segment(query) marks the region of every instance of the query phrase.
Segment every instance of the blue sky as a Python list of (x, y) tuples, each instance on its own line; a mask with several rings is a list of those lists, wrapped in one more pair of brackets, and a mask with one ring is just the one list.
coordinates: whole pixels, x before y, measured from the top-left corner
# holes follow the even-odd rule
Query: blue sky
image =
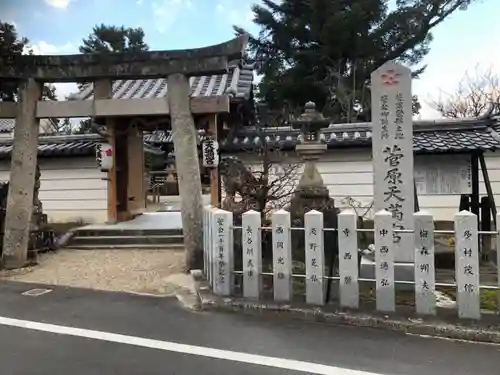
[[(246, 28), (253, 33), (257, 30), (251, 24), (252, 14), (249, 6), (259, 0), (0, 0), (0, 20), (15, 23), (20, 34), (29, 38), (36, 53), (47, 54), (76, 53), (81, 40), (91, 32), (93, 26), (100, 23), (130, 26), (140, 26), (145, 30), (147, 42), (152, 49), (172, 49), (196, 47), (218, 43), (233, 37), (232, 25), (237, 24)], [(418, 80), (414, 81), (414, 92), (419, 95), (424, 105), (421, 118), (435, 118), (436, 114), (427, 103), (438, 96), (440, 90), (447, 92), (452, 91), (467, 70), (472, 71), (478, 66), (483, 69), (492, 68), (500, 73), (500, 50), (495, 40), (500, 34), (500, 0), (478, 0), (465, 12), (458, 12), (434, 30), (435, 38), (429, 54), (423, 62), (429, 65), (426, 73)], [(59, 84), (58, 89), (61, 97), (75, 89), (73, 84)]]

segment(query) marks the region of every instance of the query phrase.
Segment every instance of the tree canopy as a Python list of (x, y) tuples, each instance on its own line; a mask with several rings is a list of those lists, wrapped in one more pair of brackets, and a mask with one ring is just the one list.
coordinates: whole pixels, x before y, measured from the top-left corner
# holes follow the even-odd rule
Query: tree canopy
[[(20, 37), (14, 25), (0, 21), (0, 55), (20, 55), (26, 53), (33, 54), (33, 51), (29, 47), (29, 40), (25, 37)], [(18, 89), (16, 82), (9, 82), (4, 80), (0, 80), (0, 101), (14, 101), (17, 99)], [(56, 100), (55, 86), (51, 85), (45, 84), (43, 90), (42, 98), (46, 100)]]
[(83, 39), (79, 51), (84, 54), (93, 53), (133, 52), (134, 51), (145, 51), (149, 50), (149, 46), (144, 41), (145, 34), (142, 28), (127, 28), (123, 26), (113, 26), (101, 24), (94, 27), (91, 34), (85, 39)]
[[(82, 40), (82, 43), (79, 47), (79, 51), (84, 54), (99, 53), (114, 53), (140, 51), (145, 51), (149, 50), (149, 46), (144, 42), (145, 34), (142, 28), (127, 28), (123, 26), (115, 26), (102, 24), (94, 26), (91, 34), (86, 38)], [(90, 120), (82, 120), (79, 127), (75, 132), (80, 134), (89, 133), (93, 131)], [(80, 90), (84, 84), (79, 84)]]
[[(426, 68), (420, 64), (429, 51), (432, 38), (431, 30), (456, 11), (465, 9), (473, 0), (396, 0), (392, 7), (387, 0), (285, 0), (278, 2), (271, 0), (262, 0), (263, 5), (253, 5), (254, 23), (260, 28), (259, 35), (250, 37), (249, 60), (256, 62), (258, 73), (263, 75), (257, 94), (271, 109), (288, 110), (294, 111), (308, 101), (313, 100), (323, 112), (337, 121), (366, 121), (370, 119), (369, 110), (370, 102), (369, 83), (370, 73), (389, 60), (396, 60), (413, 68), (415, 78)], [(414, 97), (414, 112), (418, 112), (420, 105)], [(235, 26), (236, 34), (247, 32), (241, 28)]]

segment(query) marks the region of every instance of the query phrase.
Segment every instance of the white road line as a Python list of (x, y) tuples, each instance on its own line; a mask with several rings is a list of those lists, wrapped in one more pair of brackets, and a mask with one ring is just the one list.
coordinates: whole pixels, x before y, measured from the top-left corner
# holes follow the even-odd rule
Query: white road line
[(284, 369), (304, 372), (312, 374), (333, 375), (381, 375), (369, 372), (354, 370), (308, 362), (252, 354), (177, 343), (150, 339), (107, 332), (49, 324), (32, 321), (22, 320), (5, 317), (0, 317), (0, 325), (15, 327), (58, 334), (98, 340), (173, 352), (174, 352), (252, 364)]

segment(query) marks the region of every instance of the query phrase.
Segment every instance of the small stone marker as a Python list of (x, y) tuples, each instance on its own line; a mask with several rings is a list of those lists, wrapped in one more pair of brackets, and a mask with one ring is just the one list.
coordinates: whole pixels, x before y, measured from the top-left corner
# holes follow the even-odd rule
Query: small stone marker
[(273, 261), (274, 300), (278, 302), (287, 302), (291, 301), (293, 292), (292, 285), (292, 268), (291, 247), (290, 216), (289, 212), (282, 210), (277, 210), (272, 216), (272, 232), (273, 254)]
[(262, 286), (262, 255), (261, 248), (262, 244), (261, 237), (261, 218), (260, 213), (253, 210), (245, 212), (242, 216), (242, 240), (243, 262), (243, 296), (246, 298), (252, 298), (257, 299), (261, 296)]
[(306, 304), (323, 305), (325, 301), (324, 263), (324, 244), (323, 221), (323, 213), (315, 210), (311, 210), (304, 215), (305, 231), (305, 250), (306, 272)]
[(214, 290), (215, 294), (223, 296), (230, 296), (234, 285), (233, 280), (233, 250), (234, 248), (232, 232), (233, 214), (230, 212), (218, 209), (213, 212), (212, 221), (213, 234), (214, 266)]
[(376, 252), (375, 256), (376, 292), (376, 306), (378, 311), (387, 312), (391, 312), (395, 311), (395, 296), (394, 273), (394, 248), (393, 237), (392, 216), (390, 212), (383, 210), (375, 213), (374, 224), (375, 236), (374, 236)]
[(477, 216), (469, 211), (462, 211), (455, 215), (455, 233), (456, 237), (455, 248), (455, 252), (457, 291), (457, 296), (458, 314), (460, 318), (480, 319), (481, 315), (480, 308), (479, 271), (478, 240), (478, 229)]
[(497, 228), (496, 246), (497, 260), (496, 258), (497, 272), (497, 284), (498, 288), (497, 295), (497, 309), (500, 313), (500, 212), (497, 216), (496, 221), (498, 229)]
[(346, 307), (355, 308), (359, 308), (359, 291), (358, 276), (359, 278), (358, 251), (357, 218), (355, 212), (351, 210), (342, 211), (338, 216), (338, 230), (339, 252), (339, 271), (340, 305)]
[(216, 269), (215, 268), (215, 258), (216, 252), (215, 254), (214, 239), (214, 229), (213, 231), (214, 223), (214, 213), (219, 209), (216, 207), (211, 207), (208, 213), (208, 222), (210, 227), (208, 235), (209, 246), (208, 265), (209, 280), (211, 288), (214, 288), (214, 282)]
[(212, 208), (210, 204), (204, 207), (203, 216), (203, 234), (204, 256), (204, 274), (210, 284), (211, 281), (211, 264), (210, 260), (211, 250), (211, 238), (210, 213)]
[(414, 235), (415, 249), (415, 296), (416, 310), (418, 314), (436, 315), (436, 309), (435, 283), (434, 242), (434, 224), (433, 215), (421, 211), (414, 214), (415, 222), (415, 231)]

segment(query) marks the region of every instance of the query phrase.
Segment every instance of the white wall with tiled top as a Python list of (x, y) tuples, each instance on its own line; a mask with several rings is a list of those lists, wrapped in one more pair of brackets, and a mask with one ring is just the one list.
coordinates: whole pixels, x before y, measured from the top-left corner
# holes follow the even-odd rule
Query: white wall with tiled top
[[(92, 223), (104, 223), (107, 219), (107, 187), (106, 174), (100, 171), (96, 165), (95, 156), (89, 157), (66, 157), (40, 158), (39, 163), (41, 174), (41, 185), (39, 197), (43, 205), (43, 210), (50, 222), (67, 222), (82, 221)], [(9, 181), (10, 169), (10, 160), (0, 160), (0, 181)]]
[[(325, 184), (329, 189), (331, 197), (335, 199), (337, 208), (348, 208), (346, 198), (350, 197), (361, 204), (360, 213), (364, 212), (363, 207), (369, 207), (373, 199), (373, 169), (370, 148), (363, 149), (344, 149), (330, 150), (318, 161), (317, 166)], [(436, 220), (442, 220), (451, 221), (459, 209), (460, 199), (459, 195), (424, 195), (419, 197), (420, 209), (428, 211), (434, 215)], [(485, 157), (497, 209), (500, 213), (500, 153), (488, 152)], [(253, 169), (259, 169), (259, 163), (255, 155), (246, 153), (233, 154), (238, 157)], [(486, 190), (483, 180), (482, 172), (479, 170), (480, 182), (480, 196), (486, 196)], [(300, 162), (293, 156), (294, 152), (289, 152), (286, 163)]]

